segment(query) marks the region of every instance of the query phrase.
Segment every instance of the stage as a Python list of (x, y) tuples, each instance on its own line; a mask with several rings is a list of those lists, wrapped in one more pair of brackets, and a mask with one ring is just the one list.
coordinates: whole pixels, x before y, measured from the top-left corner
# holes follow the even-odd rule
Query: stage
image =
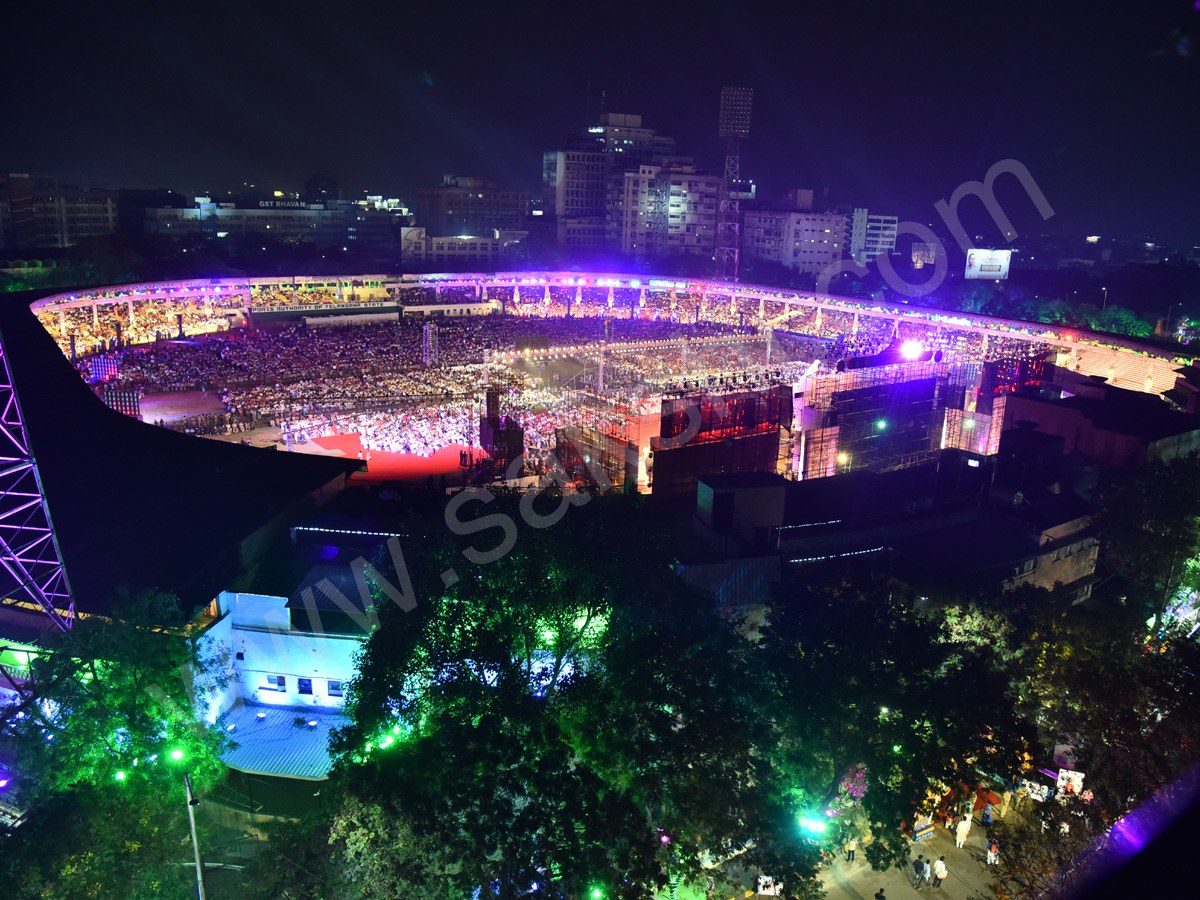
[[(367, 463), (367, 472), (353, 475), (351, 481), (427, 480), (432, 475), (440, 485), (440, 477), (445, 474), (448, 485), (453, 486), (463, 484), (463, 470), (460, 466), (459, 452), (469, 449), (465, 445), (454, 444), (439, 451), (431, 456), (375, 451), (365, 452), (358, 433), (352, 433), (312, 439), (306, 444), (292, 444), (295, 452), (313, 452), (313, 449), (353, 459), (363, 458)], [(473, 452), (476, 459), (480, 458), (482, 451), (477, 448)]]

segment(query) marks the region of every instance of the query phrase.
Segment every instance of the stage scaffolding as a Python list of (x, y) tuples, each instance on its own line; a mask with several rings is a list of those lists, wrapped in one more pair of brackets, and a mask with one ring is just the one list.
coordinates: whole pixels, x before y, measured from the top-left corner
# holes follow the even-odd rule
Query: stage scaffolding
[(555, 430), (555, 455), (570, 481), (603, 491), (614, 488), (626, 493), (637, 491), (639, 478), (639, 449), (637, 443), (629, 439), (628, 431), (603, 429), (586, 426), (559, 428)]
[(795, 463), (801, 478), (816, 478), (863, 469), (881, 472), (908, 467), (934, 459), (943, 445), (947, 409), (961, 410), (975, 377), (969, 367), (929, 361), (856, 369), (812, 378), (805, 401), (804, 424), (795, 452)]
[(649, 442), (653, 453), (653, 488), (656, 493), (682, 493), (694, 490), (696, 477), (712, 474), (753, 472), (787, 474), (793, 422), (793, 389), (788, 384), (774, 386), (717, 392), (707, 391), (663, 398), (659, 434)]
[(945, 413), (945, 423), (941, 445), (943, 449), (957, 449), (984, 456), (993, 456), (998, 453), (1000, 436), (1003, 429), (1006, 398), (1002, 395), (994, 398), (990, 414), (958, 409), (947, 409)]

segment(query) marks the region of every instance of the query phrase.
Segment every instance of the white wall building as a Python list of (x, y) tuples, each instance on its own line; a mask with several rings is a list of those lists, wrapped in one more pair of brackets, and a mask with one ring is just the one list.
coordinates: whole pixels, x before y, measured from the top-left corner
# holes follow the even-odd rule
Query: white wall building
[(401, 253), (403, 261), (415, 263), (452, 264), (468, 264), (482, 269), (499, 264), (516, 245), (528, 235), (528, 231), (507, 231), (495, 230), (485, 235), (435, 236), (428, 235), (424, 227), (402, 227), (401, 232)]
[(216, 203), (205, 197), (199, 197), (194, 208), (152, 208), (146, 210), (145, 228), (152, 233), (181, 236), (190, 234), (207, 237), (247, 236), (254, 235), (290, 243), (313, 243), (330, 246), (343, 245), (346, 236), (345, 215), (342, 209), (327, 209), (324, 203), (309, 204), (299, 200), (283, 199), (262, 200), (253, 206), (241, 206), (235, 203)]
[(742, 253), (748, 258), (776, 262), (800, 272), (819, 273), (842, 258), (845, 252), (847, 224), (846, 217), (839, 213), (825, 213), (806, 211), (787, 211), (753, 210), (745, 213), (742, 229)]
[[(224, 592), (217, 596), (212, 611), (218, 618), (202, 635), (201, 655), (217, 659), (223, 682), (216, 691), (205, 692), (212, 686), (200, 684), (197, 698), (203, 698), (202, 713), (210, 723), (221, 717), (234, 745), (221, 759), (230, 767), (243, 772), (313, 780), (325, 779), (333, 763), (327, 749), (331, 730), (349, 723), (343, 712), (347, 683), (356, 672), (355, 657), (368, 635), (365, 629), (346, 627), (348, 615), (332, 611), (317, 578), (314, 593), (317, 609), (325, 611), (326, 627), (317, 631), (302, 603), (279, 596)], [(339, 577), (339, 588), (348, 598), (358, 597)]]
[(890, 253), (895, 250), (899, 217), (870, 214), (867, 208), (855, 208), (852, 213), (849, 229), (849, 255), (857, 264), (866, 265), (873, 261), (880, 255)]
[(684, 165), (671, 166), (643, 165), (637, 169), (621, 173), (612, 179), (609, 195), (607, 230), (610, 245), (624, 253), (635, 257), (674, 255), (711, 256), (714, 251), (718, 206), (722, 183), (719, 177), (698, 172), (694, 166)]

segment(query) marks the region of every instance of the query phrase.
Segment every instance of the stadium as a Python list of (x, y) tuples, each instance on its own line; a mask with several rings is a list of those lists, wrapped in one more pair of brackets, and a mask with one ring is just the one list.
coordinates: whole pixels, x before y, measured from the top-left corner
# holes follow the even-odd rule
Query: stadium
[(996, 452), (1006, 393), (1065, 371), (1160, 395), (1174, 386), (1176, 362), (1169, 353), (1133, 341), (1057, 327), (744, 284), (609, 274), (511, 272), (449, 275), (211, 279), (119, 286), (47, 296), (32, 304), (39, 321), (101, 399), (119, 411), (168, 428), (261, 446), (362, 460), (358, 479), (448, 479), (450, 485), (507, 478), (529, 485), (556, 472), (579, 484), (664, 493), (687, 491), (698, 474), (765, 470), (800, 480), (867, 468), (880, 472), (926, 461), (948, 446), (983, 455)]

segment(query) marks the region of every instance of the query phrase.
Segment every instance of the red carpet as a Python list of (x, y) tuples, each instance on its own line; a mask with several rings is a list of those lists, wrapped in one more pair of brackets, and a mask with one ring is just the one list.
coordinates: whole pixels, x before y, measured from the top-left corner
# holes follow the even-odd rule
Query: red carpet
[[(430, 474), (436, 478), (445, 473), (450, 485), (460, 484), (462, 470), (459, 465), (459, 452), (469, 448), (456, 444), (443, 449), (430, 457), (411, 454), (371, 451), (367, 472), (353, 476), (354, 480), (376, 481), (395, 480), (427, 479)], [(313, 439), (313, 443), (325, 450), (340, 451), (348, 458), (357, 459), (362, 448), (359, 434), (352, 433), (335, 436)], [(482, 452), (476, 448), (475, 453), (477, 457)]]

